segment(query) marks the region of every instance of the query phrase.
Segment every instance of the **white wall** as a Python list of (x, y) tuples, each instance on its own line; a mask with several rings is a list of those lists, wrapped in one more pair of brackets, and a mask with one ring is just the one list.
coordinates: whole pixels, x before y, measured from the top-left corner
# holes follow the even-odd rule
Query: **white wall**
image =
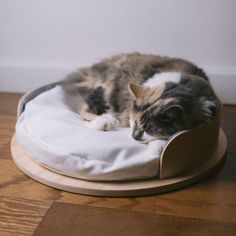
[(0, 0), (0, 91), (25, 91), (46, 83), (60, 79), (73, 68), (91, 64), (114, 53), (138, 51), (145, 53), (149, 53), (182, 57), (190, 60), (204, 67), (211, 77), (213, 85), (224, 101), (230, 103), (236, 103), (236, 94), (232, 88), (236, 89), (236, 44), (236, 0), (230, 0), (105, 0), (42, 0), (38, 1), (28, 0)]

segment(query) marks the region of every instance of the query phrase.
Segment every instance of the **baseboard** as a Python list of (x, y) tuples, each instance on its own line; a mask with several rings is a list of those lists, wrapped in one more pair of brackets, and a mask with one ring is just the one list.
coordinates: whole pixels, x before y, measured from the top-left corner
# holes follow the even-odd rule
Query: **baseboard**
[(209, 74), (210, 80), (211, 83), (216, 93), (220, 99), (223, 104), (236, 105), (236, 91), (235, 93), (236, 87), (236, 74), (234, 75), (220, 75), (212, 74), (214, 75)]
[(0, 92), (19, 92), (23, 93), (34, 89), (43, 85), (57, 81), (62, 79), (66, 75), (75, 69), (73, 66), (61, 64), (46, 64), (24, 63), (0, 63)]
[(208, 75), (209, 75), (210, 81), (216, 93), (219, 97), (223, 104), (229, 104), (236, 105), (236, 91), (235, 93), (236, 87), (236, 67), (206, 67), (202, 66)]
[[(23, 93), (46, 84), (54, 82), (60, 80), (76, 68), (75, 64), (40, 64), (42, 65), (30, 63), (25, 64), (13, 63), (0, 63), (0, 92), (21, 92)], [(236, 68), (231, 68), (223, 67), (225, 68), (213, 67), (203, 67), (210, 78), (211, 83), (219, 97), (224, 104), (236, 104)]]

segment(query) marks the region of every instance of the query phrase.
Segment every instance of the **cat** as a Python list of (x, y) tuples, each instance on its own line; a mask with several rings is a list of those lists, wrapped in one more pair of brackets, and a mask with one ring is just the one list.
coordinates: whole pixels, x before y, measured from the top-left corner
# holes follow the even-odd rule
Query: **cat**
[(186, 60), (178, 58), (164, 57), (156, 55), (148, 55), (137, 53), (132, 53), (128, 54), (120, 54), (104, 60), (90, 67), (80, 69), (70, 74), (60, 83), (64, 92), (65, 103), (75, 112), (79, 113), (81, 119), (84, 120), (87, 126), (93, 128), (104, 131), (108, 131), (120, 127), (131, 127), (133, 139), (144, 142), (150, 140), (157, 139), (166, 140), (177, 132), (190, 129), (204, 123), (210, 122), (219, 110), (220, 102), (209, 82), (207, 75), (203, 70), (192, 63)]

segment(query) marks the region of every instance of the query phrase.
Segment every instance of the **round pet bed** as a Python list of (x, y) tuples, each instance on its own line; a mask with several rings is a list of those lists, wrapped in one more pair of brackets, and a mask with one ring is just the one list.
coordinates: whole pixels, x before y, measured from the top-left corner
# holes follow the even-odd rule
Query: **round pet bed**
[(142, 195), (173, 190), (185, 186), (201, 179), (220, 166), (225, 157), (227, 143), (224, 133), (219, 127), (220, 112), (211, 124), (203, 125), (193, 129), (176, 134), (168, 141), (160, 155), (156, 152), (155, 147), (159, 143), (140, 144), (132, 140), (129, 128), (106, 132), (94, 130), (84, 126), (77, 115), (68, 109), (64, 104), (61, 87), (56, 84), (51, 84), (33, 91), (25, 95), (21, 100), (18, 107), (18, 121), (16, 127), (16, 135), (12, 139), (11, 149), (13, 158), (18, 167), (25, 173), (38, 181), (53, 187), (68, 191), (99, 196), (119, 196)]

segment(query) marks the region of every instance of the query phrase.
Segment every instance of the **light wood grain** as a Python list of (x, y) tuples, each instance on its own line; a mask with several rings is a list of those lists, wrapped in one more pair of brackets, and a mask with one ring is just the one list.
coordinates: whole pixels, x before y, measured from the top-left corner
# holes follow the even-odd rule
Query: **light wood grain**
[(55, 235), (59, 236), (70, 235), (70, 236), (79, 235), (92, 236), (96, 235), (131, 236), (146, 236), (166, 235), (197, 236), (226, 236), (235, 235), (236, 225), (231, 223), (221, 222), (180, 217), (158, 214), (158, 215), (147, 213), (140, 213), (125, 210), (111, 209), (100, 207), (93, 207), (57, 202), (53, 204), (48, 213), (35, 232), (34, 236), (48, 236)]
[[(14, 135), (11, 144), (11, 150), (13, 158), (18, 167), (25, 173), (34, 179), (49, 186), (57, 188), (61, 190), (90, 195), (101, 196), (137, 196), (164, 192), (180, 188), (195, 182), (201, 179), (218, 167), (224, 158), (227, 146), (226, 138), (222, 130), (221, 131), (218, 140), (219, 129), (220, 111), (212, 123), (203, 125), (194, 129), (182, 132), (174, 136), (166, 145), (160, 158), (160, 179), (114, 182), (90, 182), (64, 176), (61, 172), (48, 166), (45, 166), (41, 163), (36, 163), (28, 156), (24, 150), (19, 144)], [(24, 102), (28, 97), (32, 97), (37, 91), (35, 90), (24, 95), (21, 99), (18, 106), (18, 113), (23, 110)], [(184, 173), (189, 172), (188, 175)]]
[(235, 195), (235, 191), (230, 191), (220, 190), (210, 191), (206, 189), (200, 189), (196, 187), (191, 187), (190, 191), (178, 191), (171, 193), (167, 196), (157, 196), (155, 204), (155, 213), (160, 214), (171, 215), (185, 217), (192, 217), (200, 219), (208, 219), (217, 221), (221, 222), (225, 222), (236, 223), (236, 212)]
[(9, 235), (32, 235), (32, 234), (53, 202), (46, 201), (42, 201), (11, 196), (4, 195), (4, 196), (0, 195), (0, 236)]
[(130, 181), (114, 182), (94, 182), (68, 177), (45, 168), (34, 161), (31, 158), (18, 143), (15, 134), (12, 139), (11, 149), (13, 160), (20, 169), (29, 176), (38, 181), (52, 187), (62, 190), (77, 193), (96, 196), (111, 196), (115, 197), (122, 196), (139, 196), (160, 193), (178, 189), (198, 181), (219, 167), (222, 163), (224, 161), (227, 143), (226, 138), (222, 130), (221, 131), (219, 137), (219, 145), (213, 157), (207, 162), (187, 174), (175, 178), (163, 179), (154, 179)]
[(23, 95), (24, 94), (18, 93), (0, 93), (0, 114), (9, 115), (15, 117), (17, 113), (17, 108), (18, 102)]
[[(58, 190), (42, 184), (28, 177), (16, 167), (12, 160), (10, 152), (10, 140), (14, 131), (14, 123), (19, 95), (9, 94), (1, 94), (0, 105), (0, 116), (4, 115), (4, 125), (0, 127), (0, 141), (5, 144), (0, 147), (0, 194), (4, 202), (10, 197), (19, 198), (26, 202), (31, 200), (37, 202), (37, 201), (62, 202), (71, 203), (74, 205), (80, 204), (94, 206), (102, 206), (108, 208), (121, 208), (130, 211), (142, 211), (151, 213), (155, 210), (161, 230), (157, 231), (159, 235), (199, 235), (236, 235), (235, 223), (226, 223), (235, 221), (236, 178), (236, 107), (232, 106), (224, 106), (222, 110), (222, 118), (221, 125), (226, 133), (228, 140), (228, 152), (226, 161), (220, 170), (206, 178), (200, 182), (189, 187), (176, 191), (163, 194), (143, 197), (127, 197), (121, 198), (97, 197), (75, 194)], [(12, 231), (12, 225), (10, 221), (4, 221), (4, 232), (0, 228), (0, 235), (19, 235)], [(13, 204), (9, 213), (19, 223), (27, 226), (27, 222), (22, 220), (20, 215), (13, 215), (18, 206)], [(35, 225), (39, 222), (43, 214), (47, 216), (47, 211), (42, 212)], [(2, 137), (1, 132), (7, 128), (8, 132)], [(26, 208), (25, 215), (30, 215)], [(216, 215), (217, 208), (220, 209)]]
[[(190, 170), (202, 165), (210, 160), (214, 154), (219, 145), (223, 146), (221, 142), (218, 137), (219, 135), (220, 123), (221, 112), (220, 111), (211, 123), (207, 124), (201, 125), (190, 130), (180, 132), (174, 135), (168, 142), (164, 149), (160, 158), (160, 179), (171, 178), (174, 176), (178, 176)], [(222, 137), (222, 129), (220, 134)]]

